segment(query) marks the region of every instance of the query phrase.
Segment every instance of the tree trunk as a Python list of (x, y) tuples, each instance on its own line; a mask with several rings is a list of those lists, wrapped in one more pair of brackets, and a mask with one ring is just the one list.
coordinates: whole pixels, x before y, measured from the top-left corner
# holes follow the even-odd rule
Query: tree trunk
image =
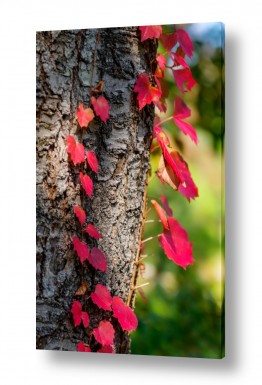
[[(136, 271), (134, 262), (139, 249), (149, 160), (154, 111), (152, 104), (139, 111), (133, 90), (135, 81), (139, 73), (144, 72), (152, 74), (155, 68), (156, 42), (152, 40), (141, 44), (138, 27), (42, 32), (37, 33), (37, 349), (76, 350), (76, 343), (81, 340), (89, 344), (94, 351), (98, 348), (90, 331), (102, 320), (111, 316), (88, 301), (85, 309), (90, 315), (90, 326), (87, 330), (82, 327), (74, 327), (70, 310), (77, 290), (83, 281), (88, 284), (89, 295), (97, 283), (106, 285), (112, 295), (118, 295), (126, 302), (131, 296), (131, 304), (134, 305), (134, 296), (131, 287), (135, 280)], [(91, 247), (96, 245), (103, 251), (107, 259), (108, 272), (99, 272), (86, 263), (82, 266), (72, 246), (72, 237), (80, 232), (79, 224), (73, 212), (73, 205), (81, 205), (87, 213), (87, 222), (95, 225), (104, 238), (96, 241), (83, 234), (85, 242)], [(85, 148), (95, 152), (99, 161), (99, 172), (97, 176), (91, 173), (94, 184), (94, 195), (92, 200), (82, 194), (79, 182), (79, 166), (75, 167), (68, 159), (66, 140), (69, 133), (81, 139)], [(90, 105), (91, 88), (96, 86), (100, 80), (104, 81), (103, 94), (110, 104), (110, 118), (106, 125), (97, 117), (83, 134), (79, 134), (75, 114), (80, 101), (86, 106)], [(116, 319), (111, 318), (116, 331), (115, 348), (117, 353), (129, 353), (129, 334), (122, 331)]]

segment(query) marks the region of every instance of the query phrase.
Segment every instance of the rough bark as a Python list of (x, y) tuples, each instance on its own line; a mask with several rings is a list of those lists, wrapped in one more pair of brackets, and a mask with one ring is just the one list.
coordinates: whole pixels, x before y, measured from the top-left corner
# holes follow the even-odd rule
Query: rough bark
[[(152, 40), (142, 46), (138, 29), (134, 27), (123, 28), (43, 32), (37, 32), (37, 349), (76, 350), (76, 343), (81, 340), (88, 342), (95, 351), (97, 347), (90, 333), (102, 318), (109, 318), (110, 314), (100, 310), (89, 300), (86, 307), (91, 319), (90, 327), (86, 330), (81, 327), (74, 328), (70, 311), (75, 292), (83, 281), (87, 282), (90, 292), (98, 282), (106, 285), (113, 295), (119, 295), (125, 302), (130, 294), (130, 287), (134, 271), (134, 262), (139, 245), (147, 174), (149, 167), (149, 152), (154, 113), (152, 105), (139, 112), (133, 89), (137, 75), (142, 72), (152, 73), (155, 63), (156, 43)], [(84, 234), (84, 240), (90, 246), (97, 246), (107, 255), (108, 273), (95, 271), (87, 262), (83, 267), (73, 249), (71, 240), (74, 235), (80, 235), (79, 225), (73, 213), (74, 204), (82, 205), (87, 213), (87, 221), (93, 223), (99, 230), (104, 238), (96, 242)], [(94, 196), (92, 201), (83, 195), (79, 183), (80, 166), (76, 167), (69, 161), (66, 146), (66, 139), (69, 133), (81, 138), (86, 148), (95, 152), (99, 160), (100, 170), (97, 176), (87, 171), (94, 181)], [(83, 102), (86, 106), (90, 104), (90, 88), (95, 86), (100, 80), (104, 80), (103, 94), (108, 99), (110, 106), (110, 118), (106, 125), (97, 117), (82, 136), (77, 128), (75, 113), (79, 102)], [(112, 319), (116, 332), (115, 346), (118, 353), (129, 353), (129, 334), (122, 332), (116, 320)]]

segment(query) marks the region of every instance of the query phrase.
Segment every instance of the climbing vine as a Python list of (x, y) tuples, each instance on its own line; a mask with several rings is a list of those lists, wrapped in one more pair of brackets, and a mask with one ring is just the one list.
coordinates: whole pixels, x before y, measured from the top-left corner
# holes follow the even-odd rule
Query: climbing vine
[[(163, 233), (141, 240), (134, 266), (134, 274), (131, 284), (130, 293), (126, 303), (118, 296), (112, 296), (107, 287), (99, 283), (96, 284), (94, 291), (88, 293), (89, 289), (86, 283), (82, 282), (75, 295), (81, 298), (73, 301), (71, 309), (72, 319), (75, 327), (82, 325), (86, 329), (90, 323), (89, 314), (85, 311), (87, 302), (90, 301), (100, 309), (106, 313), (106, 317), (94, 328), (88, 333), (89, 343), (81, 341), (77, 342), (77, 351), (82, 352), (91, 352), (90, 342), (93, 337), (99, 346), (95, 351), (103, 353), (115, 353), (114, 346), (115, 330), (112, 322), (112, 318), (116, 319), (123, 331), (131, 332), (137, 328), (138, 320), (130, 305), (133, 294), (137, 288), (135, 284), (138, 266), (142, 265), (140, 255), (142, 244), (158, 236), (159, 244), (168, 258), (175, 263), (185, 269), (194, 262), (192, 248), (186, 231), (173, 216), (166, 197), (162, 194), (161, 204), (154, 200), (150, 201), (158, 215), (163, 227)], [(156, 58), (156, 69), (154, 74), (140, 73), (135, 82), (133, 91), (137, 95), (138, 107), (140, 111), (147, 105), (153, 103), (160, 112), (167, 112), (166, 99), (168, 95), (168, 89), (165, 79), (165, 70), (170, 68), (179, 91), (183, 94), (196, 84), (186, 59), (193, 56), (193, 43), (185, 30), (174, 28), (171, 33), (164, 33), (161, 26), (145, 26), (140, 28), (142, 45), (146, 39), (159, 39), (165, 49), (165, 54), (158, 54)], [(156, 112), (152, 136), (151, 152), (160, 147), (161, 154), (156, 175), (162, 183), (166, 183), (172, 188), (182, 194), (189, 202), (198, 196), (198, 190), (191, 176), (187, 163), (176, 149), (172, 148), (167, 134), (163, 128), (163, 124), (168, 121), (173, 121), (176, 126), (196, 144), (198, 140), (196, 131), (185, 119), (190, 116), (190, 110), (180, 96), (176, 96), (174, 102), (174, 114), (161, 121)], [(95, 89), (91, 87), (90, 106), (85, 106), (80, 102), (76, 112), (76, 116), (80, 131), (78, 140), (70, 134), (67, 139), (67, 148), (69, 159), (78, 170), (79, 183), (87, 199), (92, 199), (93, 193), (93, 180), (92, 175), (99, 173), (99, 156), (90, 150), (86, 150), (82, 142), (82, 132), (88, 128), (90, 123), (96, 116), (106, 124), (110, 116), (110, 107), (107, 100), (102, 94), (104, 85), (101, 80)], [(102, 236), (93, 223), (86, 223), (87, 216), (84, 208), (76, 205), (72, 209), (79, 223), (79, 234), (72, 238), (73, 248), (82, 265), (89, 264), (95, 269), (106, 274), (108, 270), (107, 259), (103, 252), (97, 247), (89, 248), (86, 242), (86, 237), (90, 237), (98, 241)]]

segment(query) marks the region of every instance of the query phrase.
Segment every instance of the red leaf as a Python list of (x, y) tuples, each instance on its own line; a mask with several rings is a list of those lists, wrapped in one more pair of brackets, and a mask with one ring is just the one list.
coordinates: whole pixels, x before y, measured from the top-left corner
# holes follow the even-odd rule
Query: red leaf
[(160, 200), (162, 203), (168, 215), (168, 216), (172, 216), (173, 214), (172, 210), (171, 209), (165, 196), (163, 194), (160, 198)]
[(91, 178), (87, 175), (83, 175), (82, 171), (81, 173), (80, 171), (80, 179), (82, 186), (84, 189), (86, 193), (90, 198), (92, 197), (93, 189), (93, 182)]
[(115, 354), (115, 352), (111, 346), (107, 345), (103, 346), (102, 345), (102, 349), (101, 347), (97, 352), (98, 353), (108, 353)]
[(166, 213), (162, 207), (154, 200), (151, 200), (151, 202), (153, 205), (161, 221), (164, 228), (164, 229), (168, 229), (168, 223)]
[(192, 244), (189, 242), (187, 233), (179, 223), (173, 217), (168, 218), (169, 230), (164, 230), (163, 234), (159, 236), (159, 241), (160, 245), (163, 249), (167, 257), (178, 265), (186, 269), (186, 267), (194, 262), (194, 260), (192, 257)]
[(169, 53), (176, 44), (177, 42), (177, 36), (175, 32), (174, 32), (170, 34), (162, 34), (160, 38), (160, 40), (167, 52)]
[(155, 127), (154, 130), (154, 135), (156, 138), (161, 148), (162, 152), (164, 158), (166, 163), (170, 166), (172, 170), (175, 174), (180, 184), (184, 182), (184, 178), (178, 166), (170, 154), (166, 146), (167, 142), (166, 143), (166, 139), (163, 139), (163, 129), (162, 131), (159, 127)]
[(95, 227), (94, 225), (90, 224), (89, 223), (85, 229), (86, 232), (92, 237), (96, 239), (98, 239), (102, 238), (102, 236)]
[(93, 333), (96, 340), (98, 342), (102, 345), (113, 345), (114, 341), (115, 332), (113, 327), (111, 323), (108, 321), (101, 321), (98, 326), (98, 327), (93, 330)]
[(164, 158), (164, 161), (160, 159), (159, 167), (157, 173), (160, 179), (164, 181), (170, 185), (170, 186), (176, 190), (178, 189), (182, 195), (184, 195), (190, 203), (190, 198), (195, 199), (195, 197), (198, 197), (198, 190), (192, 178), (187, 164), (182, 157), (177, 151), (174, 151), (169, 154), (180, 173), (183, 183), (179, 180), (176, 173), (172, 167), (171, 167), (169, 162)]
[(193, 43), (190, 37), (186, 31), (182, 29), (180, 29), (176, 31), (177, 39), (182, 49), (187, 56), (191, 58), (193, 54), (193, 50), (194, 48)]
[(86, 259), (88, 259), (89, 254), (89, 250), (87, 245), (83, 242), (80, 241), (78, 237), (74, 236), (76, 237), (73, 237), (73, 241), (74, 249), (77, 253), (79, 257), (82, 264), (83, 264)]
[(74, 324), (75, 326), (79, 326), (81, 322), (82, 310), (82, 306), (80, 302), (78, 301), (74, 301), (71, 308), (71, 312), (73, 316)]
[(137, 328), (138, 322), (137, 318), (135, 314), (131, 308), (125, 304), (121, 298), (117, 296), (115, 296), (114, 298), (113, 296), (112, 304), (113, 316), (118, 319), (118, 321), (120, 324), (123, 330), (125, 330), (129, 331), (134, 330)]
[(177, 190), (180, 183), (180, 182), (176, 174), (173, 169), (169, 164), (170, 163), (166, 162), (163, 156), (164, 155), (162, 155), (159, 162), (158, 169), (156, 173), (162, 183), (166, 182), (169, 185), (175, 190)]
[(98, 115), (105, 124), (106, 122), (109, 117), (109, 106), (108, 102), (105, 98), (104, 96), (99, 96), (97, 99), (94, 97), (91, 98), (91, 102), (94, 108), (96, 115)]
[(140, 26), (139, 28), (141, 32), (141, 42), (142, 42), (150, 38), (159, 38), (162, 32), (162, 26), (160, 25), (156, 25), (154, 26)]
[(89, 324), (89, 316), (87, 312), (82, 312), (81, 317), (84, 327), (87, 327)]
[(77, 351), (80, 352), (91, 352), (91, 351), (90, 347), (85, 345), (84, 342), (80, 341), (77, 345)]
[(96, 291), (92, 293), (91, 296), (92, 301), (100, 308), (101, 308), (104, 310), (111, 310), (112, 298), (110, 293), (108, 289), (104, 286), (100, 284), (97, 284), (95, 290)]
[(146, 73), (141, 73), (138, 77), (135, 84), (134, 91), (138, 93), (138, 97), (139, 107), (140, 111), (145, 105), (151, 104), (152, 101), (155, 105), (158, 102), (161, 96), (161, 92), (157, 87), (153, 86), (151, 86), (150, 81)]
[(184, 58), (177, 54), (172, 52), (171, 54), (171, 58), (172, 57), (174, 61), (174, 65), (178, 66), (180, 65), (184, 67), (185, 68), (189, 68), (189, 67), (188, 63), (184, 60)]
[(78, 219), (81, 224), (82, 226), (86, 220), (86, 214), (84, 210), (80, 207), (76, 205), (75, 207), (74, 205), (74, 212)]
[(76, 114), (78, 121), (78, 123), (81, 128), (86, 127), (87, 127), (89, 123), (93, 120), (94, 116), (94, 114), (91, 108), (84, 109), (83, 103), (80, 103), (77, 111)]
[(91, 265), (96, 269), (103, 271), (108, 271), (107, 268), (106, 257), (105, 259), (104, 253), (97, 248), (95, 247), (93, 247), (88, 257), (88, 260)]
[(91, 151), (87, 151), (87, 157), (86, 155), (87, 161), (91, 169), (96, 173), (98, 173), (98, 161), (96, 155)]
[(73, 136), (69, 135), (67, 138), (67, 150), (68, 152), (71, 156), (71, 160), (73, 161), (74, 165), (76, 165), (83, 162), (85, 159), (85, 153), (84, 146), (80, 143), (76, 142), (75, 138)]
[(71, 312), (73, 316), (74, 324), (75, 326), (79, 326), (82, 320), (84, 327), (87, 327), (89, 323), (89, 317), (87, 313), (86, 312), (82, 312), (82, 304), (78, 301), (74, 301), (71, 308)]
[(180, 91), (184, 93), (185, 91), (185, 89), (190, 90), (191, 90), (194, 85), (197, 84), (197, 83), (193, 77), (190, 69), (188, 68), (183, 68), (185, 69), (173, 70), (172, 70), (176, 83)]
[(188, 165), (182, 157), (177, 151), (175, 151), (170, 154), (178, 166), (183, 176), (184, 182), (178, 186), (178, 190), (179, 190), (181, 194), (185, 196), (190, 203), (190, 198), (194, 199), (199, 196), (198, 195), (198, 190), (192, 178), (189, 170)]
[(156, 59), (159, 66), (162, 70), (164, 70), (166, 65), (166, 59), (164, 55), (162, 54), (157, 54), (157, 55)]
[(189, 135), (189, 136), (196, 144), (198, 141), (197, 134), (195, 130), (189, 123), (182, 120), (190, 116), (192, 114), (191, 113), (190, 109), (189, 109), (181, 98), (177, 96), (175, 99), (174, 108), (174, 113), (173, 118), (175, 123), (178, 127), (185, 135)]

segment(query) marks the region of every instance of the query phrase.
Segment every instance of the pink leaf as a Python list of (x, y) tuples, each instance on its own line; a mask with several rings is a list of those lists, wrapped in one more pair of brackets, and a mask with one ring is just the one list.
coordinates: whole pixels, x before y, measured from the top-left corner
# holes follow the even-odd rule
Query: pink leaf
[(74, 205), (74, 212), (78, 219), (81, 224), (82, 226), (86, 220), (86, 214), (84, 210), (80, 207), (76, 205), (75, 207)]
[(192, 41), (190, 37), (186, 31), (182, 29), (180, 29), (176, 31), (177, 39), (182, 49), (187, 56), (191, 58), (193, 54), (193, 49), (194, 49)]
[(91, 98), (91, 102), (94, 108), (96, 115), (98, 115), (105, 124), (106, 122), (109, 117), (109, 106), (108, 102), (104, 96), (99, 96), (97, 99), (94, 97)]
[(88, 260), (89, 262), (95, 269), (103, 271), (109, 271), (107, 270), (107, 266), (106, 259), (104, 253), (97, 248), (95, 247), (93, 247), (88, 257)]
[(183, 57), (182, 57), (176, 53), (173, 53), (172, 51), (171, 56), (172, 57), (174, 61), (174, 65), (178, 66), (180, 65), (184, 67), (185, 68), (189, 68), (189, 65), (188, 64)]
[(82, 171), (81, 173), (80, 171), (80, 179), (82, 186), (84, 189), (87, 195), (91, 198), (93, 193), (93, 182), (91, 178), (87, 175), (83, 175)]
[(82, 312), (81, 317), (84, 327), (87, 327), (89, 324), (89, 316), (87, 312)]
[(95, 227), (94, 225), (90, 224), (89, 223), (85, 229), (86, 232), (92, 237), (96, 239), (98, 239), (102, 238), (102, 236)]
[(118, 321), (120, 324), (123, 330), (131, 331), (136, 329), (138, 325), (138, 321), (136, 316), (132, 309), (124, 303), (122, 299), (120, 297), (116, 296), (114, 298), (113, 296), (112, 304), (113, 316), (118, 319)]
[(151, 200), (151, 202), (155, 209), (161, 221), (164, 228), (164, 229), (168, 229), (168, 223), (166, 213), (162, 207), (154, 200)]
[(91, 298), (93, 302), (94, 303), (100, 308), (101, 308), (104, 310), (111, 310), (112, 298), (110, 293), (108, 289), (104, 286), (100, 284), (97, 284), (95, 290), (95, 292), (91, 293)]
[(86, 155), (87, 161), (91, 169), (96, 173), (98, 173), (98, 167), (99, 167), (97, 158), (93, 151), (87, 151), (87, 157)]
[(101, 321), (98, 326), (98, 327), (94, 329), (93, 333), (96, 340), (98, 342), (102, 345), (113, 345), (114, 341), (115, 332), (113, 327), (111, 323), (108, 321)]
[(178, 265), (186, 269), (186, 267), (194, 262), (194, 260), (192, 257), (192, 244), (189, 242), (187, 233), (179, 223), (173, 217), (168, 218), (169, 230), (164, 230), (163, 234), (159, 236), (159, 241), (160, 245), (163, 249), (167, 257)]
[(82, 264), (83, 264), (86, 259), (88, 259), (89, 254), (89, 250), (87, 245), (83, 242), (80, 241), (78, 237), (74, 236), (76, 237), (73, 237), (73, 241), (74, 249), (77, 253), (79, 257)]
[(85, 345), (84, 342), (80, 341), (77, 345), (77, 351), (80, 352), (91, 352), (91, 351), (90, 347)]
[(98, 353), (108, 353), (115, 354), (115, 352), (112, 347), (108, 345), (105, 345), (96, 352)]
[(139, 28), (141, 32), (141, 42), (142, 42), (148, 39), (153, 38), (159, 38), (162, 32), (162, 26), (160, 25), (157, 25), (153, 26), (140, 26)]
[(76, 165), (83, 162), (85, 158), (85, 153), (84, 146), (80, 143), (76, 142), (75, 138), (73, 136), (69, 135), (67, 138), (67, 150), (71, 157), (72, 162), (73, 160), (74, 165)]
[(156, 59), (159, 66), (161, 70), (164, 70), (166, 65), (166, 59), (164, 55), (162, 54), (157, 54), (157, 55)]
[(150, 81), (146, 73), (141, 73), (138, 77), (135, 84), (134, 91), (138, 93), (139, 110), (140, 109), (141, 110), (145, 105), (153, 103), (156, 104), (159, 100), (161, 96), (161, 90), (154, 86), (151, 86)]
[(183, 68), (185, 69), (173, 70), (172, 70), (174, 78), (178, 87), (180, 91), (184, 93), (185, 91), (185, 89), (190, 90), (191, 90), (194, 85), (197, 84), (197, 83), (193, 77), (190, 69), (188, 68)]
[(174, 108), (175, 109), (173, 117), (175, 123), (178, 127), (185, 135), (189, 135), (189, 136), (196, 144), (198, 140), (197, 135), (197, 134), (195, 130), (189, 123), (182, 120), (190, 116), (192, 114), (191, 113), (190, 109), (189, 109), (181, 98), (177, 96), (175, 99)]
[(78, 123), (81, 128), (86, 127), (88, 126), (89, 122), (91, 122), (93, 120), (94, 116), (94, 114), (91, 108), (84, 109), (83, 103), (80, 103), (76, 114), (78, 121)]

